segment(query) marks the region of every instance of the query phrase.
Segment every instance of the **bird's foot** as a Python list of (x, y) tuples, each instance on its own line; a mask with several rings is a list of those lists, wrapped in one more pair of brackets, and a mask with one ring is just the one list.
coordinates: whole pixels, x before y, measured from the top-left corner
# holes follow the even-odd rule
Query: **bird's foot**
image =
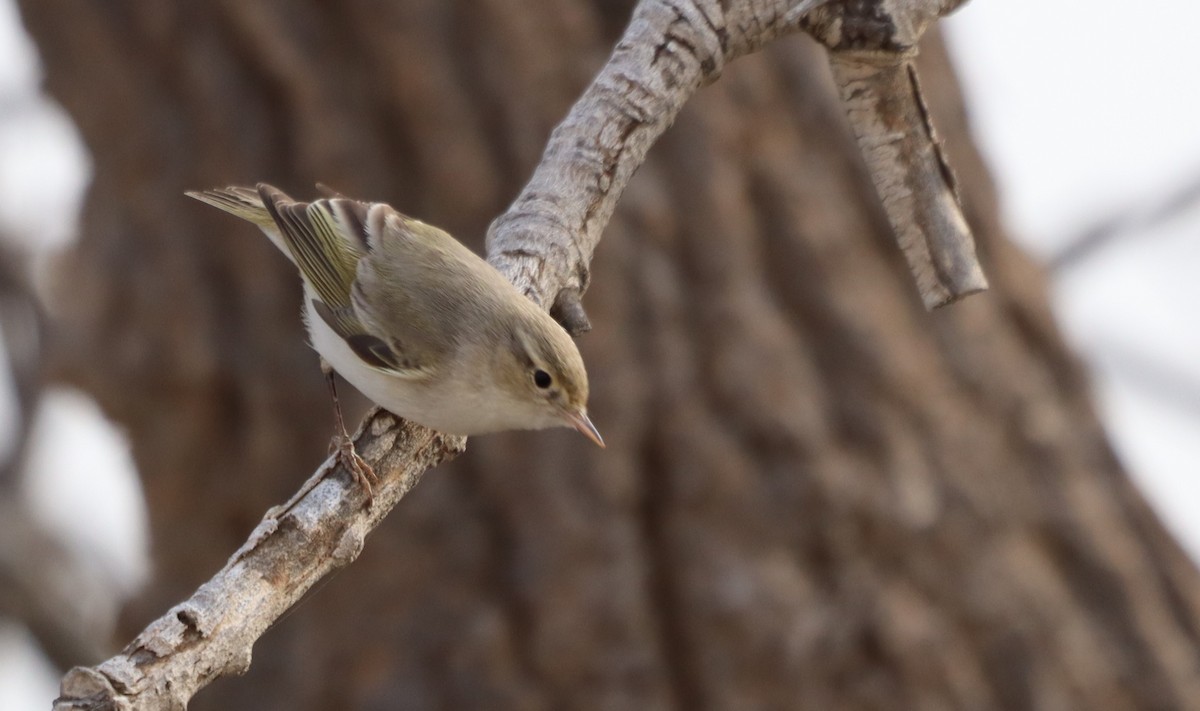
[(330, 446), (332, 453), (336, 455), (337, 461), (348, 471), (352, 474), (355, 480), (365, 491), (367, 495), (367, 506), (372, 505), (374, 498), (373, 484), (379, 481), (378, 477), (373, 469), (356, 451), (353, 440), (347, 435), (339, 434), (334, 436)]

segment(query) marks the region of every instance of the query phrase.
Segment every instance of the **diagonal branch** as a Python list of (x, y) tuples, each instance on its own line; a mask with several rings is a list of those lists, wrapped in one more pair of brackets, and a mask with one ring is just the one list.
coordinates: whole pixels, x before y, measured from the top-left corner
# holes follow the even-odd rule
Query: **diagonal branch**
[[(591, 257), (625, 187), (651, 147), (695, 91), (718, 78), (727, 62), (758, 49), (777, 37), (805, 29), (830, 47), (851, 119), (885, 206), (928, 306), (939, 305), (984, 286), (971, 241), (908, 62), (923, 28), (962, 0), (641, 0), (606, 66), (551, 135), (541, 161), (524, 190), (488, 230), (489, 261), (536, 303), (550, 310), (573, 335), (588, 330), (588, 320), (580, 300), (589, 283)], [(287, 505), (268, 513), (251, 537), (222, 570), (190, 598), (147, 627), (121, 654), (93, 668), (74, 668), (64, 678), (56, 709), (182, 709), (195, 692), (221, 675), (245, 670), (253, 642), (320, 578), (355, 558), (366, 535), (429, 468), (463, 450), (462, 438), (446, 437), (377, 411), (364, 422), (355, 444), (381, 478), (374, 507), (363, 509), (363, 496), (346, 472), (325, 465)], [(860, 53), (863, 26), (883, 40), (882, 53)], [(885, 69), (875, 77), (857, 73), (864, 59)], [(850, 9), (870, 16), (857, 25)]]
[(1046, 266), (1052, 272), (1060, 272), (1077, 266), (1089, 258), (1124, 239), (1141, 238), (1149, 231), (1178, 217), (1200, 204), (1200, 173), (1190, 177), (1181, 184), (1171, 189), (1165, 198), (1159, 198), (1149, 205), (1127, 206), (1091, 225), (1067, 241), (1065, 245), (1046, 259)]
[(988, 287), (975, 253), (973, 237), (963, 215), (952, 170), (935, 131), (923, 97), (914, 64), (918, 42), (929, 24), (958, 7), (965, 0), (876, 0), (872, 2), (830, 2), (804, 16), (805, 29), (828, 49), (833, 75), (869, 171), (926, 307), (936, 308)]
[(573, 335), (590, 327), (579, 299), (589, 284), (591, 256), (624, 188), (658, 137), (672, 124), (684, 104), (700, 88), (718, 78), (727, 62), (756, 50), (777, 37), (804, 29), (827, 47), (849, 118), (877, 189), (926, 305), (932, 309), (987, 287), (959, 204), (951, 171), (926, 112), (912, 63), (918, 42), (928, 24), (960, 6), (964, 0), (873, 0), (865, 3), (834, 0), (761, 0), (729, 3), (712, 0), (643, 0), (606, 65), (552, 134), (538, 168), (509, 209), (492, 223), (488, 236), (489, 261), (536, 302), (549, 309)]
[(121, 653), (92, 668), (75, 667), (64, 676), (55, 709), (184, 709), (194, 693), (222, 675), (243, 673), (250, 665), (252, 644), (320, 579), (357, 558), (366, 537), (429, 468), (457, 455), (464, 448), (465, 438), (442, 435), (375, 410), (355, 436), (355, 447), (380, 476), (372, 506), (366, 506), (366, 493), (333, 458), (321, 467), (289, 502), (268, 512), (249, 538), (220, 571), (191, 596), (145, 628)]

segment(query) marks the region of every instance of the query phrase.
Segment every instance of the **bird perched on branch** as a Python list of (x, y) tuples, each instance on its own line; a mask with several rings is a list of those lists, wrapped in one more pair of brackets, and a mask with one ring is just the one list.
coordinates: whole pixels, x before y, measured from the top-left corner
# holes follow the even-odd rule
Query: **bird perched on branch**
[(186, 194), (257, 225), (298, 268), (304, 283), (304, 320), (332, 392), (340, 432), (339, 452), (350, 455), (352, 471), (368, 487), (373, 473), (354, 452), (342, 420), (331, 375), (334, 370), (375, 403), (400, 416), (445, 433), (469, 435), (513, 429), (538, 429), (559, 426), (573, 427), (603, 448), (603, 440), (587, 416), (588, 381), (581, 355), (567, 332), (486, 262), (442, 230), (403, 215), (387, 204), (334, 197), (298, 202), (270, 185), (259, 184), (256, 189), (233, 187)]

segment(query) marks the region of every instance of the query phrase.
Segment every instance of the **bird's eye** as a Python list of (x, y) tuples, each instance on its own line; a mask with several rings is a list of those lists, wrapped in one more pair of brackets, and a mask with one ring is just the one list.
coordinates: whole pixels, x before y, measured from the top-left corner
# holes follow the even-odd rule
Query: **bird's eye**
[(534, 383), (538, 388), (545, 389), (549, 387), (552, 383), (552, 377), (544, 370), (539, 369), (534, 371), (533, 376)]

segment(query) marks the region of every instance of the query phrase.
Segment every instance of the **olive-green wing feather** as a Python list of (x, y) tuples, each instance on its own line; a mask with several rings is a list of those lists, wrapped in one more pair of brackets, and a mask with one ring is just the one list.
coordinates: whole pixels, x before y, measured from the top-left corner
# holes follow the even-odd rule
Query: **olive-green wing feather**
[(274, 220), (265, 207), (256, 189), (251, 188), (233, 186), (229, 187), (200, 191), (186, 191), (186, 195), (252, 223), (260, 228), (277, 248), (291, 261), (296, 262), (282, 236)]
[(355, 311), (351, 296), (359, 262), (369, 250), (366, 221), (371, 204), (337, 196), (308, 203), (296, 201), (272, 186), (261, 184), (256, 189), (234, 187), (186, 193), (190, 196), (257, 225), (286, 256), (297, 265), (304, 280), (316, 295), (311, 304), (318, 317), (346, 342), (349, 347), (368, 365), (402, 377), (411, 377), (423, 374), (415, 358), (404, 354), (396, 348), (387, 334), (374, 332), (365, 325)]
[(446, 362), (468, 332), (484, 328), (496, 328), (495, 319), (479, 318), (478, 313), (499, 312), (488, 304), (510, 287), (492, 267), (444, 231), (403, 215), (386, 204), (373, 203), (366, 224), (369, 248), (360, 262), (351, 294), (355, 312), (371, 333), (387, 333), (410, 367), (430, 368), (432, 363)]
[(366, 364), (402, 377), (419, 377), (423, 372), (421, 359), (398, 344), (390, 333), (373, 329), (358, 316), (352, 296), (359, 263), (369, 252), (366, 221), (374, 205), (343, 198), (329, 198), (307, 203), (293, 201), (279, 190), (261, 183), (258, 188), (265, 208), (274, 220), (303, 277), (319, 298), (312, 303), (315, 312)]
[(281, 191), (268, 185), (260, 184), (258, 190), (265, 208), (280, 230), (284, 241), (306, 281), (324, 303), (335, 312), (350, 306), (350, 292), (358, 261), (365, 252), (365, 244), (358, 237), (339, 233), (326, 200), (308, 203), (294, 201)]

